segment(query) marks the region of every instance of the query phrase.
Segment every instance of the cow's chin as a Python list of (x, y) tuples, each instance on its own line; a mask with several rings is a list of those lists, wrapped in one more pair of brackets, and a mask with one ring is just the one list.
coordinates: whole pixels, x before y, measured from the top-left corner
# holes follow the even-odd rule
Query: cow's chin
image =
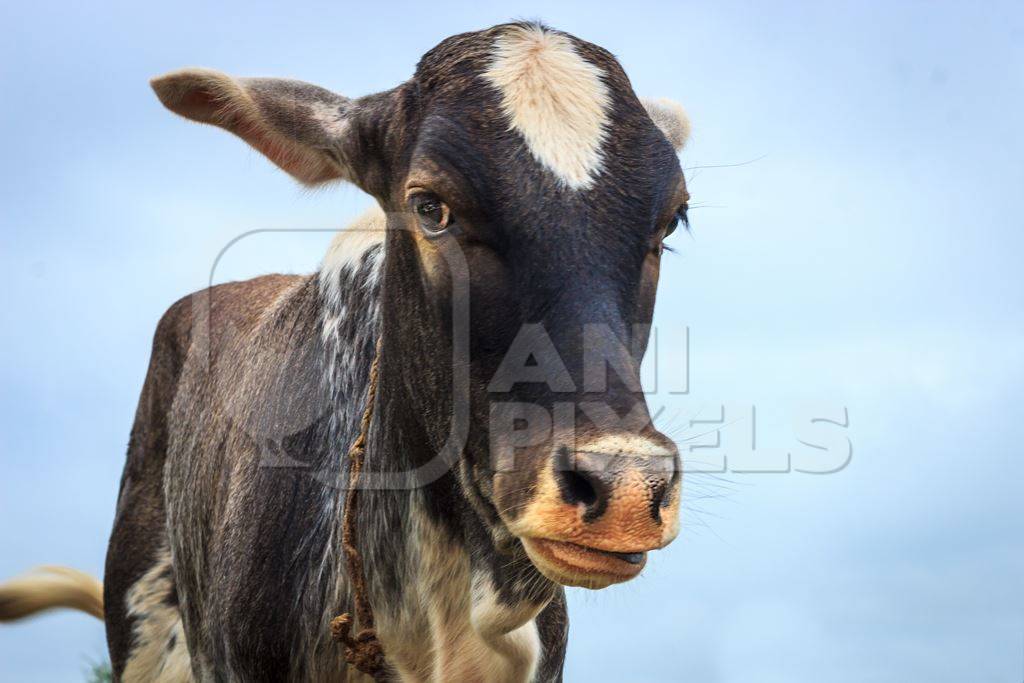
[(615, 553), (568, 542), (535, 537), (520, 537), (522, 544), (534, 566), (547, 578), (562, 585), (598, 589), (635, 578), (642, 570), (646, 562), (646, 553)]

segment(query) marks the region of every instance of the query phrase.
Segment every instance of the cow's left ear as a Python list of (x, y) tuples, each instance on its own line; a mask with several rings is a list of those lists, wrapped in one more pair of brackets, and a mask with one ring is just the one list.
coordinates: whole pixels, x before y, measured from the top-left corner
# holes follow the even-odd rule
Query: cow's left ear
[(170, 110), (192, 120), (219, 126), (240, 137), (302, 183), (313, 185), (337, 179), (359, 182), (359, 168), (366, 160), (353, 158), (354, 150), (365, 149), (357, 138), (367, 127), (361, 119), (368, 109), (360, 100), (352, 100), (317, 86), (299, 81), (268, 78), (234, 78), (220, 72), (206, 69), (184, 69), (152, 79), (151, 84), (160, 101)]
[(643, 98), (641, 101), (653, 121), (677, 151), (681, 150), (689, 139), (691, 130), (689, 117), (681, 104), (665, 98), (655, 99)]

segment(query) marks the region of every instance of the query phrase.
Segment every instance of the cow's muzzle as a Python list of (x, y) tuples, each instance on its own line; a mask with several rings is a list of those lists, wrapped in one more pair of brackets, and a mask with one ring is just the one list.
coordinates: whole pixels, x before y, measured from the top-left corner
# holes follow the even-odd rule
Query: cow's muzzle
[(565, 585), (599, 588), (635, 578), (646, 564), (646, 552), (664, 547), (677, 536), (681, 480), (681, 470), (676, 446), (657, 431), (642, 435), (607, 435), (577, 443), (574, 449), (557, 444), (555, 454), (539, 474), (533, 495), (521, 512), (509, 522), (509, 528), (522, 542), (531, 560), (546, 577)]

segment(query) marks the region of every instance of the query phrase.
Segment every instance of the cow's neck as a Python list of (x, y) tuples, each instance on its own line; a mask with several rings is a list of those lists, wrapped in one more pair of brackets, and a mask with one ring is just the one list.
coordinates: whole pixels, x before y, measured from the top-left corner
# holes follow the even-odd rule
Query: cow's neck
[(426, 432), (421, 413), (409, 399), (407, 379), (393, 369), (405, 366), (388, 353), (400, 353), (404, 350), (387, 344), (388, 325), (384, 325), (377, 409), (367, 454), (373, 471), (421, 473), (391, 480), (401, 485), (396, 489), (362, 491), (360, 500), (359, 523), (370, 597), (376, 611), (377, 625), (390, 660), (410, 680), (485, 680), (528, 681), (540, 658), (540, 640), (534, 619), (551, 597), (550, 586), (524, 558), (498, 547), (462, 488), (458, 462), (435, 479), (437, 452)]
[[(326, 306), (324, 334), (332, 379), (331, 392), (337, 406), (336, 427), (338, 449), (346, 449), (357, 434), (377, 335), (383, 338), (374, 418), (368, 438), (364, 476), (369, 488), (362, 490), (357, 511), (359, 543), (367, 573), (367, 589), (390, 660), (412, 678), (451, 680), (505, 678), (519, 681), (537, 663), (538, 639), (533, 619), (552, 596), (553, 586), (537, 574), (517, 544), (499, 549), (474, 504), (464, 493), (458, 463), (436, 477), (437, 450), (425, 426), (425, 419), (445, 420), (448, 399), (440, 395), (425, 409), (415, 393), (434, 390), (426, 381), (448, 382), (436, 351), (408, 341), (409, 323), (418, 316), (415, 298), (405, 299), (382, 289), (383, 274), (380, 253), (368, 252), (368, 259), (341, 275), (345, 304), (336, 299)], [(371, 327), (372, 335), (353, 329), (356, 322)], [(335, 504), (334, 513), (340, 522), (341, 504)], [(404, 312), (387, 306), (406, 305)]]

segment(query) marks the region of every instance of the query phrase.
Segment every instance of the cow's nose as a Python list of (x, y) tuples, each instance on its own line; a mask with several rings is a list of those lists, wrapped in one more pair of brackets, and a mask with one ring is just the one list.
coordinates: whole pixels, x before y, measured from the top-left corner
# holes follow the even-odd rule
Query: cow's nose
[(521, 541), (531, 561), (548, 578), (565, 585), (599, 588), (635, 578), (645, 566), (647, 552), (666, 546), (678, 533), (681, 474), (677, 449), (671, 441), (656, 431), (639, 435), (600, 435), (576, 440), (574, 448), (568, 445), (557, 446), (532, 488), (513, 490), (528, 492), (529, 500), (525, 507), (508, 506), (509, 528)]
[(623, 521), (629, 520), (634, 528), (661, 526), (664, 511), (676, 494), (680, 475), (678, 452), (670, 440), (658, 434), (651, 437), (605, 437), (578, 444), (574, 452), (562, 446), (556, 456), (555, 476), (563, 502), (582, 508), (582, 522), (593, 525), (606, 517), (613, 517)]

